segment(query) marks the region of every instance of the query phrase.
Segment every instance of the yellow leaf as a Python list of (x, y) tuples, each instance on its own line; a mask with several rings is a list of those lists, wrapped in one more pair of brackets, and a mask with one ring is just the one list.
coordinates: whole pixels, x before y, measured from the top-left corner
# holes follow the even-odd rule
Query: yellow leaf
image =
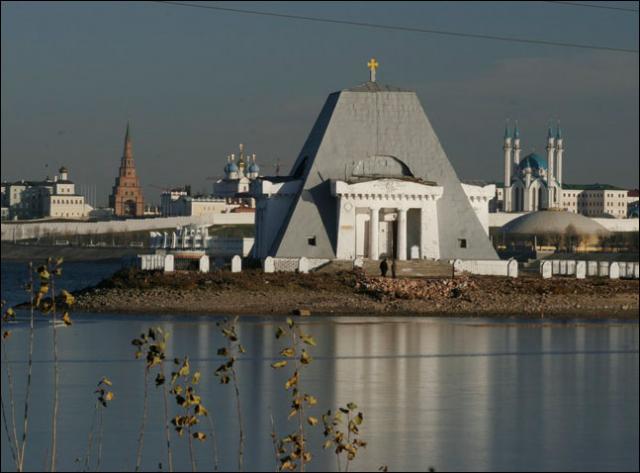
[(198, 371), (196, 371), (193, 376), (192, 379), (192, 384), (196, 385), (197, 384), (199, 383), (201, 377), (201, 373)]
[(288, 362), (285, 360), (286, 361), (281, 361), (272, 363), (271, 366), (272, 368), (277, 369), (282, 368), (286, 366)]
[(189, 363), (188, 358), (185, 358), (185, 359), (182, 366), (178, 372), (178, 376), (184, 377), (188, 376), (190, 372), (190, 367)]
[(301, 338), (303, 342), (307, 344), (312, 346), (316, 346), (316, 342), (314, 338), (312, 336), (306, 335), (301, 335)]
[(72, 325), (72, 321), (68, 312), (64, 312), (63, 317), (62, 315), (62, 320), (66, 326), (68, 326)]
[(101, 385), (112, 386), (112, 382), (106, 377), (103, 377), (100, 381), (98, 385), (99, 386)]
[(303, 350), (300, 358), (300, 362), (303, 364), (309, 364), (312, 360), (311, 356), (310, 356), (306, 350)]
[(192, 434), (193, 438), (194, 438), (200, 441), (204, 441), (205, 440), (207, 436), (202, 432), (195, 432)]
[(285, 384), (285, 389), (287, 390), (296, 385), (297, 385), (299, 377), (298, 372), (295, 372), (289, 379)]
[(307, 418), (307, 422), (312, 426), (314, 426), (318, 423), (318, 419), (316, 417), (310, 416)]
[(309, 406), (312, 406), (317, 404), (317, 400), (314, 396), (306, 394), (304, 397), (305, 401), (307, 402)]
[(75, 297), (67, 291), (65, 290), (62, 291), (62, 296), (65, 303), (66, 304), (70, 306), (74, 304), (75, 300)]
[(286, 357), (293, 357), (295, 354), (295, 350), (292, 348), (286, 348), (282, 350), (281, 349), (280, 355)]
[(105, 393), (104, 398), (107, 401), (112, 401), (114, 398), (114, 393), (110, 391), (109, 391)]

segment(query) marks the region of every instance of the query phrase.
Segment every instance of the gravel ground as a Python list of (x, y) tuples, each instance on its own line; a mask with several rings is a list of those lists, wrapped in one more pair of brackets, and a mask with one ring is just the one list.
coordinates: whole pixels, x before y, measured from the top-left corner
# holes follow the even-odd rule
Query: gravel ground
[(123, 270), (94, 287), (77, 292), (76, 311), (135, 313), (260, 314), (288, 314), (295, 309), (305, 308), (316, 314), (371, 315), (482, 316), (537, 318), (609, 318), (638, 319), (639, 301), (639, 282), (625, 280), (556, 278), (547, 280), (528, 275), (517, 279), (483, 276), (464, 276), (453, 279), (443, 278), (380, 278), (352, 272), (299, 274), (289, 273), (265, 274), (258, 270), (247, 270), (242, 273), (214, 272), (206, 274), (146, 272)]

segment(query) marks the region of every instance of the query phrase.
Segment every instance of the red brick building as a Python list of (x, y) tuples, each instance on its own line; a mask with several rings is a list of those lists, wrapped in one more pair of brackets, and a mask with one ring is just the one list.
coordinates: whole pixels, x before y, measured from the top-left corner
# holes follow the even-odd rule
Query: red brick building
[(144, 213), (144, 200), (138, 177), (137, 176), (133, 157), (132, 144), (130, 135), (129, 124), (127, 124), (123, 155), (119, 169), (119, 174), (116, 178), (112, 193), (109, 198), (109, 204), (114, 210), (115, 216), (128, 217), (142, 217)]

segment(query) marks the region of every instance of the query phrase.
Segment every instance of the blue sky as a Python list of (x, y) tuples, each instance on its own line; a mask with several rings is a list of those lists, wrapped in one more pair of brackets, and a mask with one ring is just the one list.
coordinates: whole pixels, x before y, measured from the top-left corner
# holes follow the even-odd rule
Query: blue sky
[[(225, 159), (242, 141), (269, 173), (277, 158), (289, 169), (329, 92), (359, 84), (367, 79), (366, 61), (374, 55), (380, 63), (378, 81), (415, 89), (460, 177), (468, 179), (502, 180), (501, 140), (505, 118), (519, 119), (524, 151), (543, 150), (548, 119), (560, 119), (565, 133), (565, 181), (573, 183), (606, 182), (627, 187), (638, 187), (639, 55), (450, 37), (252, 16), (142, 2), (2, 2), (2, 32), (1, 135), (2, 179), (40, 178), (64, 163), (77, 183), (97, 185), (100, 202), (105, 204), (119, 164), (126, 121), (131, 121), (136, 163), (147, 198), (156, 201), (161, 187), (191, 183), (196, 190), (210, 190), (211, 178), (221, 175)], [(273, 2), (203, 2), (241, 8), (369, 22), (600, 45), (638, 49), (638, 13), (537, 2)], [(615, 5), (637, 8), (638, 2), (611, 2)]]

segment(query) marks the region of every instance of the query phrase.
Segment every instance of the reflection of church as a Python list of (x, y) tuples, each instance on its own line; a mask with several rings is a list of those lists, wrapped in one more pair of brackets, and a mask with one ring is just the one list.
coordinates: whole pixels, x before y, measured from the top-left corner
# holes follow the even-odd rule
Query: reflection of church
[(330, 94), (289, 175), (258, 178), (251, 183), (251, 193), (257, 199), (255, 256), (326, 258), (347, 260), (362, 257), (377, 259), (385, 255), (401, 259), (442, 259), (457, 258), (498, 259), (488, 237), (488, 201), (495, 195), (495, 186), (480, 187), (461, 184), (414, 92), (377, 83), (375, 74), (378, 63), (373, 59), (368, 63), (371, 73), (370, 80), (362, 85)]
[(244, 152), (244, 144), (239, 144), (239, 154), (237, 160), (235, 154), (228, 155), (224, 171), (224, 177), (214, 183), (213, 192), (214, 197), (219, 198), (224, 198), (228, 204), (244, 204), (254, 208), (254, 200), (249, 194), (249, 184), (259, 176), (260, 169), (256, 161), (256, 155), (246, 156)]
[(550, 127), (548, 131), (546, 150), (547, 154), (546, 159), (533, 152), (521, 158), (520, 135), (517, 123), (511, 136), (508, 126), (505, 130), (504, 143), (504, 173), (503, 208), (505, 212), (536, 211), (549, 208), (559, 208), (562, 203), (562, 162), (564, 149), (562, 134), (559, 124), (555, 135)]
[(144, 200), (138, 177), (137, 176), (133, 156), (132, 143), (130, 135), (129, 124), (127, 124), (123, 154), (119, 170), (119, 174), (115, 182), (112, 193), (109, 197), (109, 206), (114, 209), (114, 215), (122, 217), (140, 217), (144, 215)]

